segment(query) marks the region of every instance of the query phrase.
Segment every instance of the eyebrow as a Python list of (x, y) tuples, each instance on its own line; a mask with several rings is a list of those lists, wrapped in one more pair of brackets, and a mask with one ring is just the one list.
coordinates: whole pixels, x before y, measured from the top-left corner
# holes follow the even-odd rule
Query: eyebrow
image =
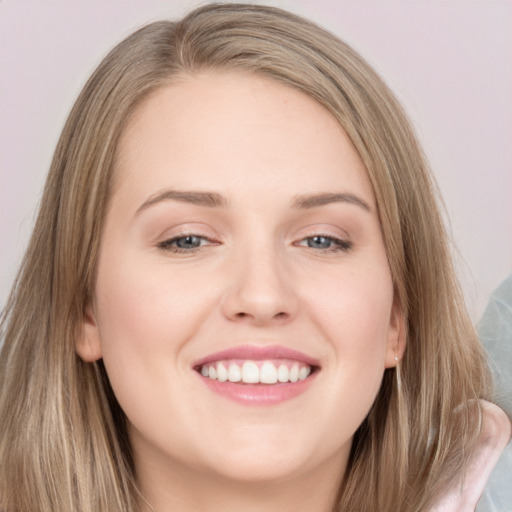
[(295, 196), (291, 205), (295, 208), (304, 209), (309, 209), (334, 203), (346, 203), (355, 205), (360, 207), (366, 211), (371, 212), (371, 207), (367, 202), (356, 195), (351, 193), (320, 193), (316, 194), (310, 194)]
[[(191, 191), (165, 190), (147, 199), (137, 210), (135, 215), (157, 203), (168, 200), (172, 200), (212, 208), (226, 207), (228, 203), (227, 199), (221, 194), (214, 192)], [(371, 213), (371, 209), (368, 203), (354, 194), (350, 193), (318, 193), (314, 194), (297, 195), (293, 198), (292, 207), (299, 209), (309, 209), (334, 203), (346, 203), (356, 205)]]
[(227, 201), (225, 197), (220, 194), (213, 192), (187, 191), (171, 190), (166, 190), (151, 197), (142, 204), (136, 211), (136, 215), (142, 211), (155, 204), (167, 200), (171, 200), (188, 203), (200, 206), (215, 208), (223, 207), (227, 206)]

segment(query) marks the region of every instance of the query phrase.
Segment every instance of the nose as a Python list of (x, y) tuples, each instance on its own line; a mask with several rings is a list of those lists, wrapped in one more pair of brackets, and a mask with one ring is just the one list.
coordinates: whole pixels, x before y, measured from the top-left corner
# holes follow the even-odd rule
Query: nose
[(247, 251), (244, 255), (240, 255), (236, 264), (231, 266), (229, 272), (230, 276), (228, 289), (224, 297), (222, 308), (224, 316), (232, 321), (244, 322), (256, 326), (287, 323), (296, 316), (298, 301), (293, 282), (286, 261), (282, 261), (276, 252), (271, 250), (265, 251), (260, 251), (254, 252)]

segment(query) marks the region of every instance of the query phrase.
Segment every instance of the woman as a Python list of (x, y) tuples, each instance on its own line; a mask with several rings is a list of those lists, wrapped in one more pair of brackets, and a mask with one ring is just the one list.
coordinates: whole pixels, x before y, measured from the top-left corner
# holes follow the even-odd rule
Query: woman
[(143, 28), (118, 45), (99, 66), (80, 95), (59, 140), (32, 240), (4, 316), (5, 343), (2, 352), (0, 504), (6, 511), (221, 510), (307, 510), (415, 511), (475, 505), (484, 480), (509, 436), (508, 420), (490, 402), (489, 378), (481, 349), (460, 298), (427, 166), (403, 112), (383, 82), (351, 48), (309, 22), (273, 8), (228, 4), (198, 8), (178, 23), (158, 22)]

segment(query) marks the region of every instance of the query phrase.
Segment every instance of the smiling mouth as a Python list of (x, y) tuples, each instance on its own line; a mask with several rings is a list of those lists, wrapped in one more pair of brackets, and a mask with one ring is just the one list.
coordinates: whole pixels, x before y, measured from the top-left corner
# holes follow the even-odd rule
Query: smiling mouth
[(273, 406), (303, 395), (307, 395), (317, 376), (320, 372), (320, 361), (298, 351), (285, 346), (275, 345), (268, 346), (254, 345), (244, 345), (233, 347), (214, 353), (194, 362), (192, 367), (199, 379), (212, 392), (244, 406)]
[(253, 384), (271, 385), (291, 383), (296, 383), (305, 380), (319, 368), (303, 362), (286, 359), (279, 360), (230, 360), (214, 361), (196, 366), (194, 369), (207, 379), (215, 380), (221, 383), (227, 382), (237, 384)]

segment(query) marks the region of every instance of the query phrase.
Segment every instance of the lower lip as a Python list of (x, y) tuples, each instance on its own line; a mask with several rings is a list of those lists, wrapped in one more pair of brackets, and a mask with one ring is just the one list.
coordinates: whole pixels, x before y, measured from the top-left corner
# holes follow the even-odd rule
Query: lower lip
[(316, 378), (317, 372), (314, 372), (304, 380), (293, 383), (283, 383), (266, 385), (264, 384), (242, 384), (232, 383), (228, 381), (222, 382), (215, 379), (206, 378), (198, 373), (199, 378), (214, 392), (233, 401), (246, 405), (269, 405), (278, 404), (296, 397), (306, 392)]

